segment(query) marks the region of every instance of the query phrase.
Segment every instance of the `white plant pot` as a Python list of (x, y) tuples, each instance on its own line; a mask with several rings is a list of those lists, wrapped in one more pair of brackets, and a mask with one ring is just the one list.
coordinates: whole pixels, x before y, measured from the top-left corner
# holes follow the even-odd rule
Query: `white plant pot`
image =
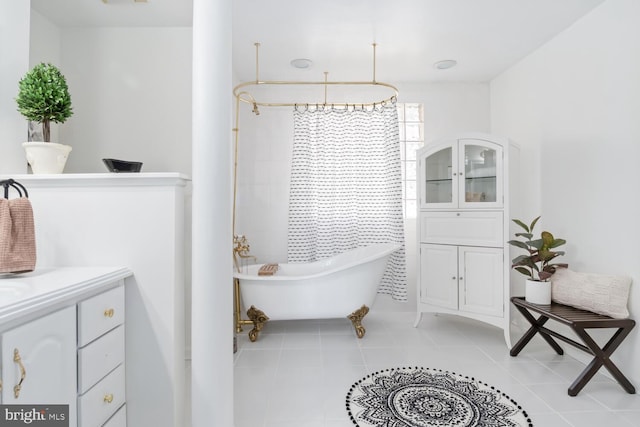
[(551, 304), (551, 281), (542, 281), (526, 280), (525, 289), (525, 301), (536, 304), (547, 305)]
[(31, 167), (34, 174), (59, 174), (63, 172), (68, 156), (72, 149), (72, 146), (49, 142), (25, 142), (21, 145), (25, 148), (27, 161)]

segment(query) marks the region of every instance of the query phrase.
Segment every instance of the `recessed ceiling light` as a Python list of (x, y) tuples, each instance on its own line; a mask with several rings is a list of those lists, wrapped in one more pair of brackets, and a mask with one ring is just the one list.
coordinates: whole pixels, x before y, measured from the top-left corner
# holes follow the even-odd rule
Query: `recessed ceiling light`
[(457, 61), (453, 60), (443, 60), (435, 63), (434, 62), (434, 67), (441, 70), (448, 69), (453, 67), (457, 65)]
[(312, 60), (302, 58), (298, 58), (291, 61), (290, 64), (294, 67), (300, 69), (305, 69), (310, 68), (312, 64)]

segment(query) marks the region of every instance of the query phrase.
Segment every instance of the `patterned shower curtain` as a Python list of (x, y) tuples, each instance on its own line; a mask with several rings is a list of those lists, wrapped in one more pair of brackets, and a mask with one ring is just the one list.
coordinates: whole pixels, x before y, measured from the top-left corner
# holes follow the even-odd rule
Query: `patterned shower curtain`
[(294, 111), (294, 137), (289, 205), (288, 252), (289, 262), (309, 262), (329, 257), (347, 250), (376, 243), (393, 242), (402, 244), (402, 248), (391, 256), (378, 292), (391, 295), (395, 300), (407, 301), (400, 149), (397, 112), (395, 102), (368, 108), (323, 108), (297, 107)]

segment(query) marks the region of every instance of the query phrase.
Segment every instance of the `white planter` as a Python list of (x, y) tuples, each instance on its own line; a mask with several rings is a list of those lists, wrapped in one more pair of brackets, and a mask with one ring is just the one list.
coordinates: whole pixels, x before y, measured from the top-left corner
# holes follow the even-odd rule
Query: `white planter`
[(545, 305), (549, 305), (551, 302), (551, 281), (542, 281), (526, 280), (525, 289), (525, 300), (531, 303)]
[(25, 148), (27, 160), (31, 167), (34, 174), (58, 174), (63, 172), (68, 156), (72, 148), (71, 146), (49, 142), (25, 142), (21, 145)]

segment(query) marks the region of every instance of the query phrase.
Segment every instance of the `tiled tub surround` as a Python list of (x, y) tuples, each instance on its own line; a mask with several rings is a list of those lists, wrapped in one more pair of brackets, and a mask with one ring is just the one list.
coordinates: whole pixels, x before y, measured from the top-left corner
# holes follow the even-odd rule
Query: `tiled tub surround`
[(600, 427), (606, 425), (619, 427), (640, 426), (640, 396), (626, 394), (613, 379), (598, 373), (577, 397), (568, 397), (566, 387), (584, 368), (584, 364), (567, 355), (559, 356), (552, 352), (544, 341), (536, 337), (517, 358), (510, 357), (501, 330), (469, 319), (445, 315), (425, 315), (418, 328), (411, 327), (416, 313), (375, 312), (375, 307), (367, 317), (367, 335), (361, 340), (357, 339), (348, 319), (270, 322), (263, 330), (257, 342), (249, 343), (246, 332), (238, 336), (239, 350), (235, 357), (235, 375), (234, 398), (236, 427), (353, 427), (345, 408), (345, 396), (352, 384), (370, 372), (398, 366), (422, 366), (447, 370), (470, 376), (494, 386), (511, 397), (527, 411), (536, 427)]

